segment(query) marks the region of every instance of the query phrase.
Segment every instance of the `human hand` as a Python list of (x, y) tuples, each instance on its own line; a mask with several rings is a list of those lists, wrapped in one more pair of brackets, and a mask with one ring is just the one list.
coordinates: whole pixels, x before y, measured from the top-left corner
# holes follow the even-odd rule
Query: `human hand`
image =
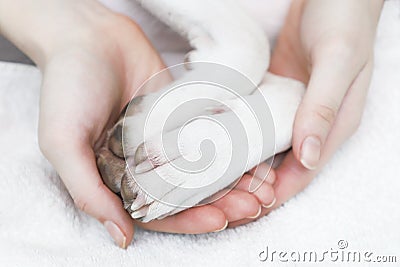
[[(274, 194), (277, 200), (273, 208), (277, 207), (305, 188), (317, 174), (343, 142), (355, 132), (360, 122), (367, 92), (372, 73), (373, 59), (373, 47), (376, 28), (383, 0), (360, 1), (354, 0), (349, 1), (345, 0), (341, 1), (302, 0), (293, 2), (271, 59), (270, 71), (276, 74), (293, 78), (308, 84), (306, 93), (296, 115), (293, 133), (293, 147), (288, 153), (279, 167), (271, 171), (270, 175), (277, 178), (274, 184)], [(236, 226), (250, 221), (243, 220), (234, 223), (230, 226)], [(268, 213), (271, 209), (263, 209), (262, 215)]]
[[(40, 102), (39, 141), (42, 151), (56, 169), (78, 207), (103, 223), (119, 246), (125, 247), (131, 242), (133, 235), (133, 221), (123, 208), (121, 200), (104, 185), (96, 167), (95, 152), (102, 144), (106, 130), (114, 124), (121, 111), (139, 86), (150, 76), (164, 67), (160, 59), (136, 24), (127, 18), (110, 12), (95, 1), (55, 1), (41, 0), (38, 2), (22, 1), (10, 4), (7, 13), (1, 14), (0, 25), (3, 33), (34, 60), (43, 73), (43, 82)], [(192, 208), (174, 216), (140, 225), (147, 229), (166, 232), (185, 233), (201, 233), (214, 231), (226, 227), (226, 217), (253, 215), (259, 209), (253, 196), (248, 196), (239, 191), (234, 191), (214, 204)], [(17, 19), (21, 7), (32, 11), (28, 16), (23, 16)], [(246, 199), (245, 205), (237, 205), (239, 199)], [(249, 203), (255, 207), (255, 211), (248, 208)], [(5, 4), (8, 0), (1, 0), (0, 5)], [(38, 10), (38, 5), (47, 8)]]
[[(124, 209), (120, 199), (103, 184), (96, 165), (95, 152), (101, 145), (106, 131), (115, 122), (123, 108), (128, 102), (135, 91), (148, 77), (162, 69), (164, 65), (137, 25), (129, 19), (122, 16), (106, 12), (106, 16), (96, 21), (97, 25), (83, 25), (75, 26), (68, 31), (72, 33), (67, 39), (61, 40), (57, 47), (45, 56), (45, 61), (37, 60), (43, 73), (43, 81), (40, 100), (39, 129), (39, 143), (43, 153), (57, 171), (78, 208), (99, 220), (105, 227), (119, 246), (125, 248), (133, 239), (134, 222)], [(79, 32), (75, 27), (79, 27)]]

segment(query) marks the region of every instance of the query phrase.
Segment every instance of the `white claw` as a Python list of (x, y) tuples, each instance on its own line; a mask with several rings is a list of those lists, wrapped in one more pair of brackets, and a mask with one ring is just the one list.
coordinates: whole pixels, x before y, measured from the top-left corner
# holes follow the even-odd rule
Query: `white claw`
[(132, 211), (135, 211), (142, 207), (144, 204), (145, 206), (145, 198), (143, 194), (138, 194), (137, 198), (135, 199), (130, 208), (131, 208)]
[(145, 206), (141, 208), (140, 209), (135, 211), (132, 214), (131, 212), (131, 217), (135, 219), (136, 219), (146, 216), (147, 212), (148, 212), (149, 206)]
[(131, 210), (134, 211), (138, 210), (144, 206), (151, 204), (154, 200), (152, 197), (139, 189), (140, 190), (136, 198), (131, 205)]
[(136, 166), (135, 171), (136, 174), (140, 174), (151, 170), (155, 167), (154, 166), (149, 159), (146, 159), (146, 160)]

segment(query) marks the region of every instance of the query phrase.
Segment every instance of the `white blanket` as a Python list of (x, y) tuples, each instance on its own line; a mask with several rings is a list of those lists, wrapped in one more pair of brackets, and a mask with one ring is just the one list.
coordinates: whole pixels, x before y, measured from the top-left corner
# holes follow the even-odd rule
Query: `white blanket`
[[(321, 260), (324, 251), (332, 252), (339, 251), (339, 259), (332, 263), (336, 256), (325, 254), (325, 261), (321, 265), (343, 266), (340, 252), (372, 252), (369, 258), (371, 262), (363, 263), (356, 266), (399, 266), (400, 257), (400, 55), (400, 1), (386, 1), (377, 36), (375, 70), (362, 123), (357, 133), (342, 147), (309, 187), (276, 211), (254, 223), (217, 233), (198, 235), (166, 234), (137, 230), (134, 243), (126, 251), (116, 247), (101, 225), (76, 209), (54, 170), (39, 152), (37, 141), (38, 99), (41, 75), (35, 67), (0, 62), (0, 266), (155, 266), (159, 265), (176, 266), (252, 266), (256, 265), (271, 266), (294, 266), (291, 256), (296, 257), (296, 253), (316, 252)], [(377, 255), (397, 256), (397, 264), (381, 264), (371, 263)], [(260, 261), (260, 253), (268, 247), (269, 255), (275, 249), (273, 263), (270, 256), (265, 262)], [(277, 252), (289, 252), (279, 260)], [(341, 250), (338, 246), (345, 246), (347, 241), (348, 247)], [(289, 262), (284, 264), (285, 256)], [(261, 258), (267, 255), (263, 252)]]

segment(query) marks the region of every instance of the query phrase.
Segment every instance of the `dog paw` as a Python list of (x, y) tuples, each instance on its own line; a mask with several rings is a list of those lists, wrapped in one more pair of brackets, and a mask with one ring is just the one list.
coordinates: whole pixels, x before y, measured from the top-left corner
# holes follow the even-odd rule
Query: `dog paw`
[[(231, 156), (235, 147), (242, 148), (245, 141), (238, 139), (244, 137), (244, 129), (240, 130), (239, 123), (230, 109), (239, 105), (230, 99), (226, 106), (214, 105), (204, 108), (204, 103), (200, 105), (204, 115), (187, 123), (183, 123), (178, 127), (172, 127), (164, 132), (152, 133), (150, 138), (144, 138), (145, 142), (138, 145), (125, 146), (135, 143), (139, 140), (136, 133), (138, 123), (142, 123), (143, 114), (133, 112), (125, 120), (121, 120), (110, 130), (104, 147), (99, 151), (97, 159), (98, 168), (105, 183), (114, 193), (120, 193), (125, 208), (133, 218), (145, 222), (166, 217), (193, 206), (229, 185), (252, 166), (247, 166), (248, 159), (244, 150), (234, 154), (242, 156), (232, 160)], [(232, 139), (242, 145), (232, 145)], [(235, 136), (230, 135), (232, 131), (236, 132)]]
[(136, 201), (142, 204), (133, 206), (145, 212), (136, 213), (142, 221), (146, 221), (172, 214), (195, 205), (230, 185), (245, 172), (261, 162), (280, 152), (285, 150), (290, 146), (293, 123), (297, 108), (304, 92), (304, 85), (294, 80), (267, 74), (263, 83), (258, 90), (251, 95), (225, 100), (219, 105), (211, 105), (205, 108), (203, 114), (174, 129), (163, 132), (145, 139), (137, 148), (134, 156), (136, 165), (131, 167), (131, 172), (143, 191), (151, 196), (146, 201)]
[[(197, 68), (182, 79), (157, 92), (133, 100), (126, 112), (126, 117), (122, 119), (109, 131), (105, 145), (98, 153), (97, 160), (98, 167), (105, 184), (113, 191), (120, 194), (125, 208), (133, 218), (145, 222), (166, 217), (188, 208), (192, 207), (230, 185), (247, 171), (264, 160), (290, 147), (293, 121), (299, 103), (304, 92), (304, 85), (296, 81), (267, 74), (258, 90), (249, 95), (242, 95), (251, 91), (254, 86), (243, 76), (214, 75), (227, 72), (218, 65), (216, 69), (207, 68), (206, 64), (202, 68)], [(192, 81), (203, 81), (206, 76), (216, 79), (210, 83)], [(235, 88), (228, 90), (222, 88)]]
[[(249, 111), (244, 111), (248, 107), (239, 100), (228, 100), (225, 106), (208, 107), (208, 110), (213, 110), (212, 114), (202, 116), (189, 122), (182, 126), (149, 139), (140, 145), (136, 151), (135, 156), (136, 166), (130, 169), (140, 187), (150, 195), (153, 201), (142, 205), (141, 209), (145, 209), (147, 213), (140, 220), (148, 221), (166, 214), (172, 214), (195, 205), (230, 185), (247, 171), (268, 156), (274, 154), (273, 125), (263, 125), (264, 129), (260, 129), (258, 119)], [(264, 136), (268, 145), (263, 145)]]

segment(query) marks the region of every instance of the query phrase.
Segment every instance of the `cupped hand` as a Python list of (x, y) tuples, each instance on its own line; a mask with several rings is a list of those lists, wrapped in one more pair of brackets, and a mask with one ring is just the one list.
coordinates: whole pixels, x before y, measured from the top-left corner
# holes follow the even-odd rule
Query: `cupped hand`
[[(336, 151), (356, 130), (360, 122), (372, 73), (373, 61), (373, 48), (376, 28), (382, 6), (383, 0), (360, 1), (356, 0), (342, 0), (338, 1), (322, 0), (302, 0), (293, 2), (282, 30), (279, 37), (271, 59), (270, 71), (276, 74), (297, 79), (307, 84), (307, 91), (299, 107), (295, 120), (293, 133), (292, 148), (287, 154), (280, 166), (271, 171), (269, 175), (276, 178), (273, 188), (276, 201), (272, 208), (276, 208), (306, 187)], [(230, 223), (232, 227), (252, 221), (246, 219)], [(263, 209), (261, 216), (267, 214), (271, 209)]]
[[(58, 172), (78, 208), (99, 220), (105, 227), (120, 247), (126, 248), (133, 238), (134, 222), (124, 209), (121, 200), (105, 186), (97, 169), (95, 155), (103, 143), (107, 130), (113, 126), (125, 106), (143, 82), (157, 72), (164, 68), (164, 64), (139, 27), (131, 20), (121, 15), (115, 14), (101, 7), (90, 7), (103, 17), (84, 18), (85, 25), (79, 23), (85, 3), (78, 12), (71, 14), (64, 14), (64, 35), (62, 40), (49, 40), (52, 46), (38, 49), (30, 54), (43, 72), (43, 81), (40, 100), (39, 131), (39, 142), (42, 152)], [(144, 224), (137, 222), (139, 226), (151, 230), (166, 232), (195, 234), (216, 231), (226, 228), (227, 219), (235, 220), (258, 214), (259, 206), (255, 197), (240, 190), (233, 190), (230, 194), (213, 204), (189, 209), (176, 215)], [(242, 199), (243, 205), (238, 205)], [(95, 23), (90, 22), (95, 18)]]
[(80, 209), (98, 219), (106, 228), (119, 246), (125, 247), (131, 242), (133, 235), (133, 221), (123, 208), (121, 200), (104, 185), (98, 172), (95, 157), (95, 151), (103, 141), (106, 130), (112, 126), (118, 118), (121, 111), (135, 91), (148, 77), (162, 69), (164, 65), (137, 25), (127, 18), (114, 14), (108, 14), (108, 18), (99, 21), (96, 26), (89, 29), (82, 27), (79, 31), (72, 29), (75, 33), (68, 36), (59, 47), (55, 48), (40, 65), (43, 73), (43, 81), (40, 100), (39, 129), (39, 141), (41, 150), (58, 172), (76, 204)]

